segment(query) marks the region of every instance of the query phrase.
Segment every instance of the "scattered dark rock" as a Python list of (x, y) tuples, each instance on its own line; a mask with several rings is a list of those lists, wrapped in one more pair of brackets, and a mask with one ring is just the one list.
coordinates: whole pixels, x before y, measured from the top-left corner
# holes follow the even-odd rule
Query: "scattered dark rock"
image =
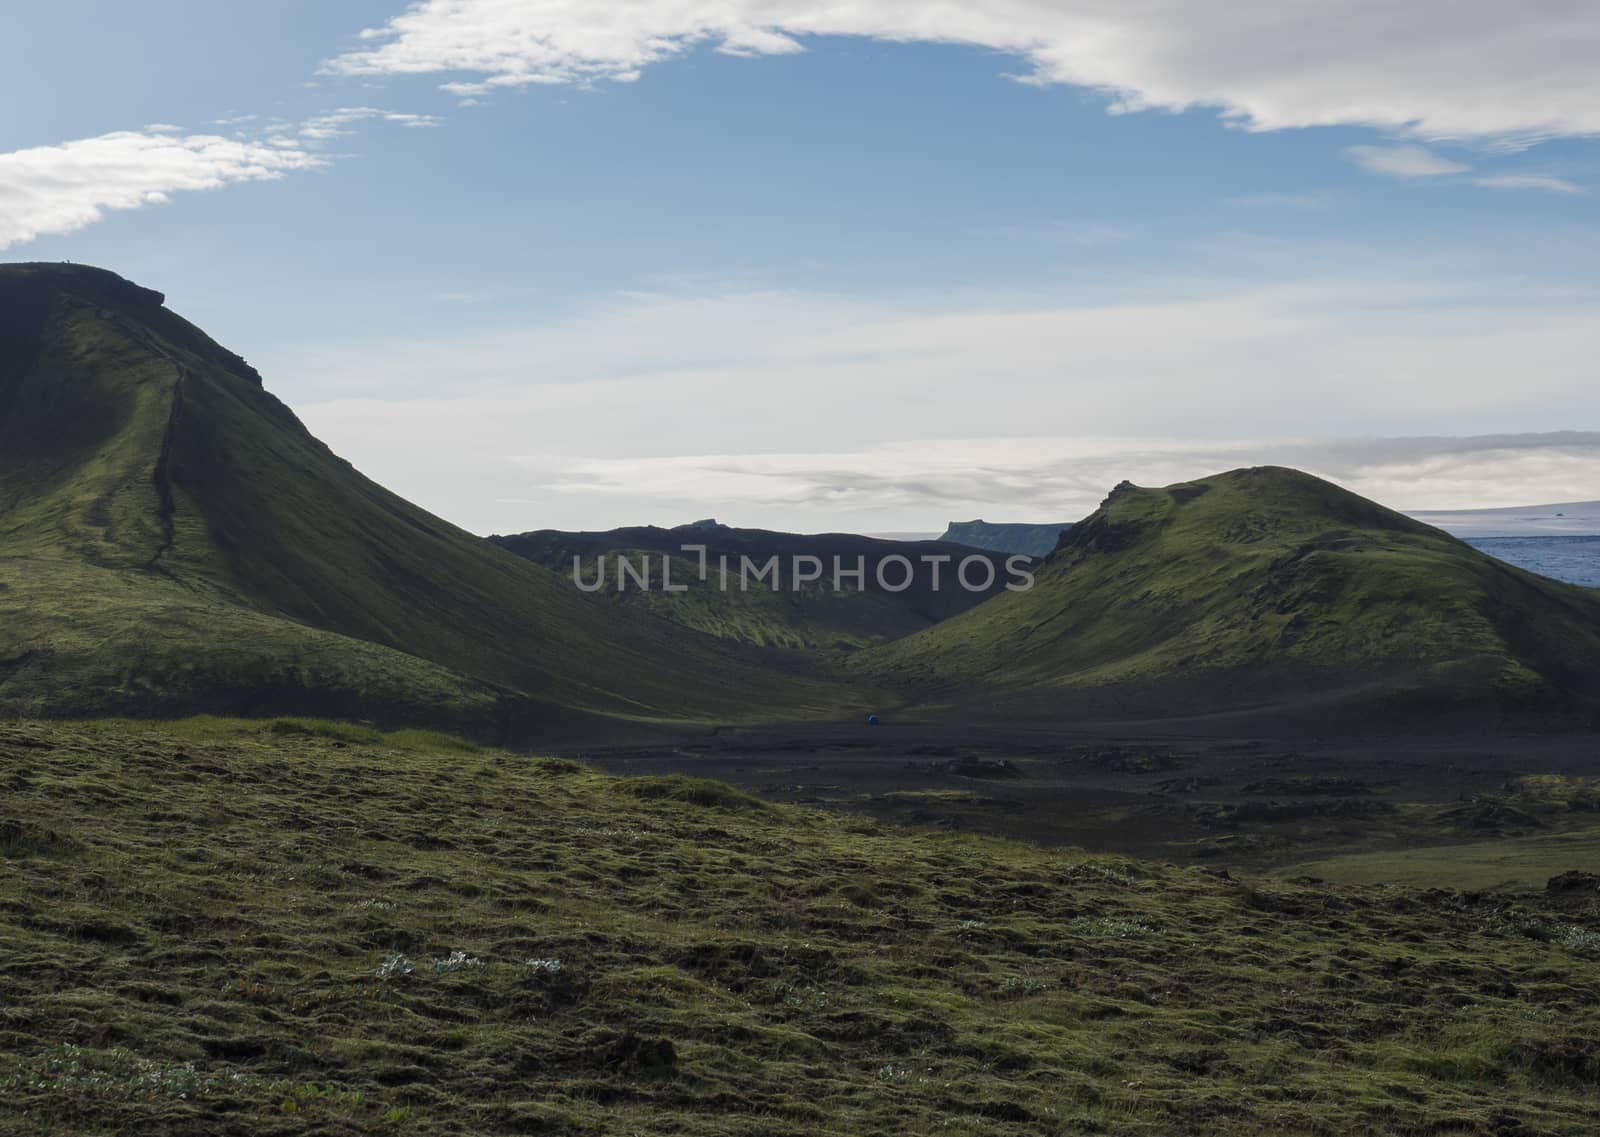
[(946, 764), (947, 771), (958, 776), (976, 778), (1013, 778), (1021, 776), (1021, 772), (1015, 764), (1008, 760), (992, 761), (974, 757), (957, 760)]
[(1550, 878), (1546, 884), (1545, 895), (1554, 906), (1573, 914), (1586, 910), (1600, 915), (1600, 874), (1578, 871), (1569, 871)]
[(1294, 796), (1357, 796), (1371, 794), (1371, 788), (1365, 783), (1357, 779), (1339, 776), (1324, 777), (1293, 777), (1268, 779), (1250, 783), (1242, 787), (1242, 793), (1269, 795)]
[(1332, 801), (1311, 800), (1305, 801), (1250, 801), (1235, 805), (1190, 806), (1195, 810), (1197, 823), (1208, 828), (1236, 828), (1250, 824), (1295, 821), (1313, 818), (1343, 819), (1368, 817), (1392, 811), (1392, 805), (1386, 802), (1341, 799)]
[(1070, 762), (1080, 762), (1091, 767), (1115, 773), (1143, 774), (1174, 769), (1182, 764), (1182, 756), (1171, 752), (1135, 750), (1118, 746), (1067, 759)]
[(1184, 777), (1167, 779), (1157, 783), (1155, 792), (1162, 794), (1188, 794), (1197, 792), (1201, 789), (1220, 785), (1220, 779), (1215, 777)]
[(1495, 798), (1474, 796), (1470, 801), (1444, 812), (1443, 819), (1459, 829), (1476, 832), (1494, 832), (1538, 828), (1542, 823), (1532, 814)]
[(1010, 760), (986, 760), (971, 754), (946, 761), (925, 763), (907, 762), (907, 769), (930, 775), (951, 775), (970, 778), (1003, 779), (1022, 777), (1022, 771)]
[(1569, 871), (1550, 878), (1547, 882), (1546, 893), (1553, 896), (1566, 896), (1576, 893), (1583, 894), (1600, 892), (1600, 875), (1578, 871)]

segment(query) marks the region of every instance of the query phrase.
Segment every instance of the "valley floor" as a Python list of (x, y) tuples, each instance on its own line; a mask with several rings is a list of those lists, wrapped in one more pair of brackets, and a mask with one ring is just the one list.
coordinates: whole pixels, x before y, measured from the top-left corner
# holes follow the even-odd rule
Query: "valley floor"
[[(1600, 904), (1593, 877), (1560, 889), (1491, 895), (1293, 882), (884, 824), (872, 819), (767, 803), (718, 783), (668, 774), (616, 779), (567, 760), (529, 758), (429, 737), (310, 722), (238, 723), (212, 720), (172, 725), (0, 723), (0, 1132), (35, 1134), (1008, 1134), (1592, 1134), (1600, 1124)], [(1184, 766), (1130, 777), (1185, 777)]]
[(1155, 728), (1049, 728), (888, 719), (881, 725), (786, 725), (681, 737), (668, 743), (576, 749), (573, 753), (609, 772), (624, 774), (680, 773), (726, 781), (768, 800), (828, 808), (910, 825), (985, 834), (1179, 863), (1429, 887), (1539, 886), (1562, 871), (1600, 866), (1600, 768), (1592, 735), (1490, 735), (1267, 738), (1156, 732)]

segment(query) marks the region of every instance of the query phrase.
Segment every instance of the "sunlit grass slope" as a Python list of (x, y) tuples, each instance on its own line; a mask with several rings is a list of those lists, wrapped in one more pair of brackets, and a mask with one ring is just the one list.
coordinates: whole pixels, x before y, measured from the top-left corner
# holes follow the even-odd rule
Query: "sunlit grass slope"
[(1530, 574), (1477, 552), (1454, 538), (1304, 473), (1270, 467), (1239, 470), (1159, 490), (1120, 486), (1094, 514), (1067, 532), (1028, 592), (1003, 595), (951, 620), (858, 657), (862, 668), (881, 676), (930, 684), (1023, 688), (1146, 682), (1291, 668), (1337, 680), (1382, 677), (1392, 687), (1461, 700), (1491, 698), (1536, 705), (1592, 701), (1600, 691), (1600, 593)]
[(764, 804), (719, 784), (679, 778), (610, 779), (566, 761), (530, 759), (429, 736), (302, 721), (240, 723), (213, 720), (169, 725), (0, 723), (0, 1131), (11, 1133), (788, 1135), (937, 1134), (1590, 1134), (1600, 1113), (1600, 914), (1594, 895), (1496, 897), (1255, 881), (962, 836), (891, 830), (857, 819)]
[(370, 482), (312, 437), (244, 362), (165, 309), (160, 296), (95, 268), (54, 265), (0, 266), (0, 704), (34, 712), (304, 709), (486, 725), (490, 731), (575, 711), (643, 718), (720, 719), (829, 713), (848, 701), (819, 679), (770, 672), (736, 649), (640, 612), (620, 614), (582, 597), (569, 582), (430, 515)]

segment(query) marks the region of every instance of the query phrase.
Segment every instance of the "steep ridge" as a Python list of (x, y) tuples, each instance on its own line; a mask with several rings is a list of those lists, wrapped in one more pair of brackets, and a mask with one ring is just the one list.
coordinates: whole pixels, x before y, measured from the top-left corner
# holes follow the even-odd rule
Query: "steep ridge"
[(639, 612), (620, 613), (581, 595), (570, 582), (421, 511), (365, 478), (312, 437), (248, 364), (163, 307), (162, 295), (81, 265), (0, 265), (0, 707), (54, 713), (140, 710), (311, 711), (450, 723), (480, 733), (544, 732), (575, 715), (712, 720), (832, 713), (839, 689), (822, 679), (767, 668), (751, 654)]
[(1005, 595), (940, 625), (856, 657), (861, 673), (927, 690), (1036, 693), (1033, 713), (1049, 715), (1051, 693), (1090, 689), (1135, 693), (1149, 714), (1163, 713), (1162, 691), (1185, 694), (1191, 711), (1269, 699), (1319, 697), (1346, 691), (1354, 699), (1387, 703), (1546, 709), (1593, 707), (1600, 695), (1600, 593), (1530, 574), (1479, 553), (1455, 538), (1304, 473), (1268, 467), (1239, 470), (1157, 490), (1120, 485), (1094, 514), (1065, 532), (1030, 592)]

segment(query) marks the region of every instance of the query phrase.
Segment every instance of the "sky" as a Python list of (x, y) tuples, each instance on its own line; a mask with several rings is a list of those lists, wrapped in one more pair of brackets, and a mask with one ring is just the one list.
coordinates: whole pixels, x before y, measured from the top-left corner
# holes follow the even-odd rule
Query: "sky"
[(167, 294), (168, 304), (259, 367), (271, 389), (335, 450), (394, 491), (477, 533), (719, 520), (791, 530), (936, 531), (951, 519), (1062, 521), (1084, 516), (1120, 480), (1159, 485), (1253, 463), (1297, 465), (1405, 510), (1485, 508), (1600, 498), (1600, 139), (1600, 7), (1561, 0), (985, 0), (298, 0), (220, 5), (206, 0), (57, 0), (8, 12), (0, 79), (0, 258), (96, 263)]

